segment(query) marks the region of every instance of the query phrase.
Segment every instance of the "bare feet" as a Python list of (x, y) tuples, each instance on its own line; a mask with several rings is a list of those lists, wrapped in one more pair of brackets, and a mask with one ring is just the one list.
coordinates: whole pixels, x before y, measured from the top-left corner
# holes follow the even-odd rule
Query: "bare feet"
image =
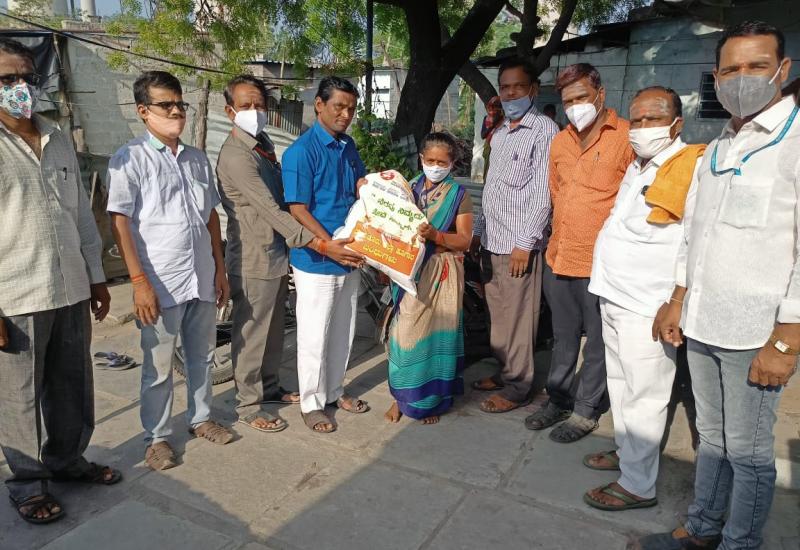
[(395, 401), (392, 405), (387, 411), (384, 416), (387, 421), (391, 423), (398, 423), (402, 415), (399, 409), (397, 402)]
[(436, 424), (440, 421), (440, 416), (436, 415), (432, 416), (431, 416), (421, 419), (420, 422), (424, 425), (429, 425)]

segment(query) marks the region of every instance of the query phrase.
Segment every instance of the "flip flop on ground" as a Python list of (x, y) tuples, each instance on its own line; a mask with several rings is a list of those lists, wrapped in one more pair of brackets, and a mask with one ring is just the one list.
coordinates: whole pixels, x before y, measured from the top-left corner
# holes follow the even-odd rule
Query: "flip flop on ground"
[[(619, 471), (620, 469), (618, 455), (616, 450), (611, 450), (605, 452), (595, 453), (584, 456), (583, 463), (586, 467), (594, 470), (607, 471)], [(605, 465), (601, 463), (605, 461)]]
[[(643, 499), (634, 496), (626, 492), (617, 482), (613, 482), (585, 493), (583, 499), (585, 503), (595, 508), (606, 511), (619, 511), (652, 507), (658, 504), (657, 498)], [(597, 498), (601, 495), (618, 501), (611, 503)]]
[(94, 354), (94, 367), (100, 370), (113, 370), (118, 371), (127, 370), (137, 366), (137, 363), (130, 356), (119, 354), (115, 352), (98, 352)]
[(300, 404), (300, 396), (299, 392), (292, 392), (280, 387), (278, 392), (276, 396), (265, 400), (262, 402), (269, 404), (289, 404), (291, 405)]
[(519, 402), (511, 401), (502, 397), (498, 394), (494, 394), (480, 404), (480, 408), (483, 412), (490, 413), (505, 413), (527, 405), (532, 401), (528, 399)]
[(478, 391), (497, 391), (502, 389), (505, 387), (503, 383), (497, 380), (495, 376), (491, 376), (489, 377), (485, 377), (473, 382), (471, 385), (472, 389)]
[[(281, 419), (263, 411), (259, 411), (238, 419), (238, 422), (246, 425), (256, 430), (267, 433), (275, 433), (280, 432), (286, 429), (288, 425), (285, 421)], [(260, 425), (256, 423), (259, 419), (263, 421)]]

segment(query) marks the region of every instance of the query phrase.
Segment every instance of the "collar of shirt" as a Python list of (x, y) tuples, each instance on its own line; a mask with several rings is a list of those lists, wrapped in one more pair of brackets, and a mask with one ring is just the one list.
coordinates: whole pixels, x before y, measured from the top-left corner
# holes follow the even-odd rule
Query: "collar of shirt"
[(642, 165), (642, 159), (638, 157), (635, 159), (633, 164), (637, 171), (637, 173), (641, 173), (652, 167), (657, 169), (667, 160), (683, 148), (685, 145), (680, 135), (679, 134), (676, 138), (667, 148), (660, 152), (646, 163)]
[(247, 149), (252, 150), (259, 146), (260, 142), (254, 137), (238, 127), (234, 126), (232, 129), (232, 136), (247, 148)]
[[(42, 136), (48, 136), (59, 127), (56, 124), (38, 113), (34, 113), (32, 119), (35, 125)], [(0, 121), (0, 129), (1, 129), (9, 133), (14, 133), (6, 127), (2, 121)]]
[(533, 128), (535, 121), (538, 116), (542, 116), (540, 112), (536, 109), (535, 105), (532, 105), (529, 111), (520, 119), (518, 125), (511, 129), (511, 122), (508, 118), (504, 119), (502, 126), (509, 131), (513, 131), (520, 127)]
[[(156, 137), (147, 129), (146, 134), (147, 143), (158, 151), (162, 151), (168, 147)], [(184, 146), (183, 142), (179, 138), (177, 151), (175, 155), (177, 157), (184, 150)]]
[[(795, 106), (794, 97), (790, 95), (786, 97), (742, 126), (741, 130), (750, 125), (754, 125), (759, 127), (769, 133), (773, 132), (780, 125), (786, 122)], [(738, 133), (733, 129), (733, 122), (731, 118), (724, 127), (720, 137), (734, 136)]]
[(337, 137), (332, 136), (321, 124), (319, 121), (316, 121), (312, 128), (317, 138), (321, 143), (325, 147), (343, 149), (346, 144), (346, 140), (344, 138), (347, 134), (341, 134)]

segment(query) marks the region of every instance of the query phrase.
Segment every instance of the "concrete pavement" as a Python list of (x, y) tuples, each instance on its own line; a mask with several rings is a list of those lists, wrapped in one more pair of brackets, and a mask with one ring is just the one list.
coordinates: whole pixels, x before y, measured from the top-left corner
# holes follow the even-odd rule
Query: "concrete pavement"
[[(543, 396), (525, 409), (502, 415), (486, 415), (477, 406), (482, 395), (469, 391), (437, 426), (423, 426), (404, 418), (398, 425), (388, 425), (382, 418), (391, 401), (386, 382), (386, 363), (381, 349), (372, 345), (370, 319), (362, 317), (348, 379), (348, 391), (369, 401), (373, 411), (359, 416), (336, 411), (338, 431), (329, 435), (314, 434), (303, 425), (297, 406), (276, 406), (276, 410), (291, 427), (280, 434), (263, 434), (240, 424), (232, 424), (239, 437), (224, 448), (191, 438), (184, 428), (185, 386), (177, 376), (174, 413), (175, 447), (181, 458), (179, 467), (163, 472), (152, 472), (142, 465), (143, 446), (138, 407), (139, 368), (121, 372), (96, 371), (97, 426), (87, 458), (121, 468), (126, 479), (114, 487), (86, 487), (53, 483), (52, 491), (62, 500), (68, 516), (53, 525), (34, 526), (24, 523), (8, 505), (0, 505), (0, 550), (44, 548), (51, 550), (118, 549), (262, 550), (521, 549), (624, 549), (628, 540), (639, 534), (670, 529), (679, 523), (692, 493), (692, 451), (684, 413), (679, 408), (661, 467), (658, 508), (618, 513), (600, 512), (582, 504), (583, 491), (614, 479), (613, 473), (593, 472), (580, 465), (584, 453), (613, 448), (611, 416), (606, 414), (598, 432), (573, 445), (561, 445), (523, 427), (522, 419), (542, 402)], [(800, 391), (795, 383), (785, 394), (776, 435), (780, 485), (770, 518), (765, 549), (786, 550), (800, 548)], [(139, 358), (137, 329), (131, 321), (120, 325), (111, 319), (95, 327), (94, 350), (115, 351)], [(233, 423), (234, 388), (229, 383), (215, 387), (214, 412), (222, 422)], [(124, 320), (130, 302), (128, 285), (113, 287), (115, 318)], [(286, 385), (293, 386), (294, 352), (291, 334), (283, 366)], [(467, 368), (466, 384), (496, 369), (491, 360)], [(547, 354), (539, 354), (537, 367), (546, 369)], [(9, 475), (4, 465), (0, 477)]]

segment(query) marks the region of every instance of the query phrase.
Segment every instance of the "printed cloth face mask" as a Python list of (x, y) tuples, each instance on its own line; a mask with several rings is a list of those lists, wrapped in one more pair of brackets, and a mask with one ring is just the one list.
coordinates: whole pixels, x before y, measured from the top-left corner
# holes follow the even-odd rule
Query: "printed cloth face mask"
[(7, 112), (13, 117), (18, 119), (23, 118), (30, 119), (37, 100), (39, 95), (39, 89), (29, 85), (25, 82), (19, 82), (12, 85), (6, 85), (0, 86), (0, 107)]
[(674, 141), (670, 134), (672, 127), (678, 122), (677, 118), (668, 126), (664, 126), (633, 129), (629, 130), (629, 138), (632, 148), (638, 156), (644, 159), (651, 159), (671, 145)]
[(766, 76), (740, 75), (724, 80), (716, 79), (716, 94), (719, 101), (728, 112), (735, 117), (741, 119), (759, 112), (774, 98), (777, 92), (774, 83), (784, 63), (780, 63), (777, 72), (770, 78)]

